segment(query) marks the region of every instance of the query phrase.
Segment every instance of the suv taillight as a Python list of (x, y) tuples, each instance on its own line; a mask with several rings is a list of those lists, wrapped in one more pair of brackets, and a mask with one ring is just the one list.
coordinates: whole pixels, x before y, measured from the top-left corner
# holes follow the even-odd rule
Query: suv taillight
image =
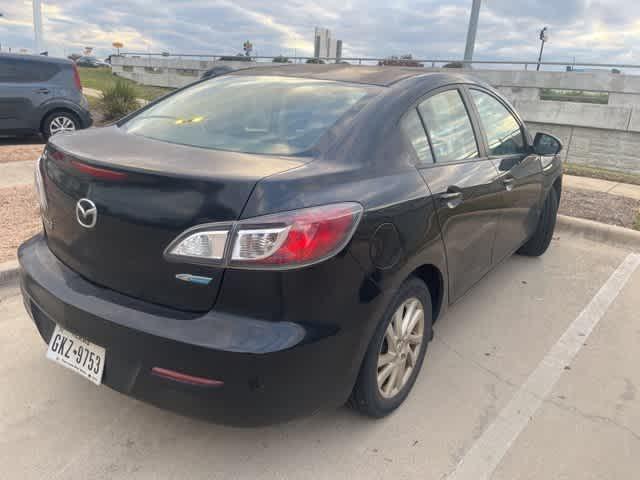
[(359, 203), (340, 203), (285, 212), (239, 221), (232, 224), (213, 224), (189, 229), (172, 242), (166, 250), (165, 255), (168, 259), (191, 262), (212, 264), (237, 268), (262, 269), (292, 269), (317, 263), (329, 258), (340, 252), (350, 240), (360, 220), (363, 210)]
[(76, 64), (72, 64), (74, 84), (79, 91), (82, 91), (82, 85), (78, 69)]

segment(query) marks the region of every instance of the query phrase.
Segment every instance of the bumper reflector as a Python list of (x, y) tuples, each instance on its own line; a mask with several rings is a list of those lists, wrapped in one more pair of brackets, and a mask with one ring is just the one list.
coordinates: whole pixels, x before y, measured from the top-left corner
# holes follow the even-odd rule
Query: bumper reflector
[(181, 383), (190, 385), (210, 387), (219, 387), (224, 385), (223, 381), (194, 376), (193, 376), (175, 371), (158, 367), (152, 367), (151, 373), (156, 376)]

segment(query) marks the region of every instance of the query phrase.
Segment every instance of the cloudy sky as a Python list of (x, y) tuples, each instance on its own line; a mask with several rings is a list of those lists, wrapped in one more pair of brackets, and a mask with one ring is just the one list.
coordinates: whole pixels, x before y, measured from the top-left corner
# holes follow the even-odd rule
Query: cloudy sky
[[(124, 42), (126, 51), (164, 51), (188, 53), (236, 53), (242, 50), (243, 41), (250, 38), (258, 55), (311, 54), (313, 50), (313, 26), (329, 27), (344, 42), (343, 56), (384, 56), (409, 53), (421, 58), (462, 58), (471, 0), (326, 0), (317, 2), (304, 0), (110, 0), (105, 2), (86, 0), (43, 0), (43, 17), (46, 47), (54, 56), (78, 52), (85, 46), (93, 46), (101, 57), (112, 52), (111, 44), (115, 41)], [(545, 59), (569, 62), (574, 56), (579, 62), (640, 63), (640, 51), (633, 46), (640, 45), (640, 3), (629, 0), (483, 0), (476, 46), (476, 59), (536, 59), (539, 47), (538, 30), (545, 25), (550, 29), (550, 40), (545, 49)], [(0, 0), (0, 41), (3, 49), (33, 49), (32, 5), (30, 0)]]

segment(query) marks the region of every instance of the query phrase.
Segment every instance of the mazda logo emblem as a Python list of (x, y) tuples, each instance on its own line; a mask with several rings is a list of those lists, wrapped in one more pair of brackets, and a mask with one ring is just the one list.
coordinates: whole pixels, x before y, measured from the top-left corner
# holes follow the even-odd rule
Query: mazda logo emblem
[(76, 218), (78, 222), (82, 227), (87, 228), (92, 228), (96, 225), (97, 219), (98, 214), (96, 205), (90, 200), (86, 198), (83, 198), (77, 201), (76, 208)]

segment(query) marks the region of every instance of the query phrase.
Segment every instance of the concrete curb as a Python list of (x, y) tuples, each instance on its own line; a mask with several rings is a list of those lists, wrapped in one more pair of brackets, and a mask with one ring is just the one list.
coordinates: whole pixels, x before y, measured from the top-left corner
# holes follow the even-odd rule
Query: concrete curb
[(640, 231), (633, 230), (621, 227), (569, 216), (558, 215), (557, 220), (557, 228), (556, 232), (560, 233), (565, 232), (574, 235), (586, 238), (586, 239), (636, 251), (640, 251)]
[(18, 278), (20, 270), (19, 262), (16, 260), (0, 263), (0, 286), (7, 284), (12, 283)]

